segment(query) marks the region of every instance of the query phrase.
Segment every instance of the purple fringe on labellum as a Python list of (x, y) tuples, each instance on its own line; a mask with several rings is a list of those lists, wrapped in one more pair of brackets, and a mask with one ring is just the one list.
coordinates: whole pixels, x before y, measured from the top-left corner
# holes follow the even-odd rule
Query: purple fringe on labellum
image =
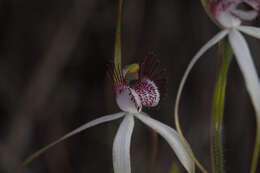
[(126, 82), (126, 73), (124, 76), (121, 68), (113, 66), (113, 69), (109, 68), (108, 72), (108, 76), (110, 80), (117, 103), (120, 109), (127, 112), (134, 113), (141, 112), (142, 106), (147, 107), (154, 107), (158, 105), (165, 92), (165, 85), (166, 81), (164, 71), (159, 69), (159, 61), (154, 57), (147, 56), (144, 61), (140, 66), (139, 74), (139, 78), (136, 83), (131, 85), (131, 82)]
[(143, 106), (148, 107), (153, 107), (157, 106), (164, 95), (165, 93), (165, 85), (166, 81), (165, 74), (165, 70), (160, 70), (159, 67), (160, 64), (158, 59), (157, 59), (153, 56), (149, 56), (145, 57), (144, 61), (141, 65), (139, 74), (140, 78), (140, 80), (138, 84), (132, 87), (138, 92)]

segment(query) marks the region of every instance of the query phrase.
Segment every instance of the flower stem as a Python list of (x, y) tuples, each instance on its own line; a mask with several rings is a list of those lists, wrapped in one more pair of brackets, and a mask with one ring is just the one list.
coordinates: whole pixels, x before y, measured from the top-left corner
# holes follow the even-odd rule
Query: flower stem
[(208, 13), (208, 8), (209, 0), (201, 0), (201, 3), (205, 11)]
[(251, 165), (250, 173), (255, 173), (258, 165), (257, 166), (258, 162), (260, 147), (260, 120), (257, 116), (257, 125), (256, 138), (254, 150), (253, 157)]
[(115, 42), (114, 59), (114, 63), (115, 67), (119, 68), (120, 70), (121, 66), (121, 61), (122, 57), (121, 50), (121, 20), (123, 4), (123, 0), (119, 0), (118, 12), (117, 19), (116, 34), (115, 38)]
[[(225, 100), (225, 95), (227, 76), (228, 70), (232, 57), (233, 52), (232, 51), (231, 47), (228, 40), (226, 39), (223, 46), (222, 44), (219, 48), (221, 51), (224, 45), (224, 51), (223, 58), (220, 58), (221, 62), (219, 63), (218, 68), (216, 83), (213, 99), (213, 115), (212, 121), (213, 127), (212, 131), (214, 140), (212, 140), (214, 144), (211, 144), (211, 151), (214, 151), (215, 151), (214, 155), (215, 157), (213, 167), (213, 172), (219, 173), (223, 173), (224, 171), (223, 156), (222, 144), (222, 129), (223, 115)], [(214, 150), (214, 146), (215, 146), (215, 150)]]

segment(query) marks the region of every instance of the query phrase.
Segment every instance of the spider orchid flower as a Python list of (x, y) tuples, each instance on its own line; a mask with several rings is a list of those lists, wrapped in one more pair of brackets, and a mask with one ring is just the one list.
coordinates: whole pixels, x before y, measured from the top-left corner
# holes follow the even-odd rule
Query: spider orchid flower
[[(254, 107), (256, 112), (258, 121), (260, 122), (260, 85), (259, 80), (255, 66), (247, 43), (241, 32), (247, 34), (256, 38), (260, 39), (260, 28), (249, 26), (241, 25), (242, 21), (251, 21), (257, 17), (259, 11), (260, 5), (260, 0), (209, 0), (209, 11), (211, 15), (216, 21), (223, 29), (223, 30), (216, 35), (203, 46), (197, 53), (193, 58), (188, 68), (184, 77), (184, 82), (190, 70), (197, 60), (210, 48), (226, 36), (228, 36), (228, 38), (236, 58), (238, 64), (243, 75), (246, 85), (248, 91), (252, 101)], [(242, 4), (247, 4), (251, 9), (249, 10), (245, 10), (238, 8)]]
[[(242, 25), (242, 21), (250, 21), (254, 20), (257, 16), (259, 11), (260, 5), (260, 0), (202, 0), (203, 5), (210, 16), (217, 24), (223, 30), (218, 33), (203, 46), (195, 55), (192, 59), (185, 72), (182, 79), (178, 90), (175, 107), (175, 114), (176, 126), (180, 136), (183, 136), (179, 126), (178, 113), (179, 103), (181, 95), (184, 85), (191, 70), (195, 64), (204, 53), (220, 41), (227, 36), (234, 54), (243, 76), (245, 81), (247, 90), (251, 99), (256, 113), (256, 117), (258, 126), (260, 126), (260, 85), (259, 80), (255, 66), (247, 43), (241, 32), (247, 34), (256, 38), (260, 39), (260, 28), (249, 26)], [(256, 145), (260, 145), (259, 136), (256, 142)], [(249, 7), (249, 9), (243, 8), (242, 9), (243, 5)], [(260, 127), (258, 127), (258, 135), (260, 135), (260, 131)], [(254, 157), (259, 156), (256, 153)]]
[(130, 146), (131, 138), (134, 127), (134, 118), (138, 119), (146, 125), (151, 128), (163, 137), (169, 144), (186, 170), (190, 173), (195, 172), (195, 168), (194, 163), (187, 152), (185, 147), (182, 143), (176, 131), (170, 127), (152, 118), (142, 111), (142, 107), (154, 107), (158, 105), (163, 94), (165, 79), (162, 74), (163, 71), (157, 71), (158, 69), (159, 62), (152, 59), (146, 58), (144, 62), (140, 66), (136, 64), (129, 65), (122, 69), (118, 67), (110, 67), (107, 72), (109, 78), (111, 83), (116, 102), (122, 112), (104, 116), (89, 122), (79, 127), (32, 155), (24, 162), (22, 166), (27, 164), (42, 153), (51, 147), (72, 136), (86, 129), (102, 123), (118, 119), (123, 117), (123, 121), (121, 123), (114, 140), (113, 147), (113, 165), (115, 173), (131, 173), (130, 154)]

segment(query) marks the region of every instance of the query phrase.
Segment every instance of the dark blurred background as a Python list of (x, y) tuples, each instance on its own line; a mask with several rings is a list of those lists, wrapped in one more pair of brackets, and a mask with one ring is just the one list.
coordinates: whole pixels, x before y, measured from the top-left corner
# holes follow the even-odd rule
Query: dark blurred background
[[(0, 172), (11, 172), (25, 157), (80, 125), (91, 120), (107, 114), (118, 112), (106, 74), (106, 64), (113, 61), (115, 27), (118, 0), (23, 0), (0, 0), (0, 118)], [(126, 0), (124, 6), (122, 35), (123, 53), (123, 63), (127, 64), (141, 59), (149, 52), (155, 52), (158, 56), (163, 67), (167, 69), (168, 80), (167, 89), (167, 96), (158, 109), (150, 110), (149, 114), (154, 118), (173, 127), (173, 106), (178, 86), (185, 69), (195, 52), (219, 30), (209, 19), (203, 9), (199, 0), (166, 0), (162, 1), (154, 0)], [(61, 172), (66, 173), (101, 172), (112, 173), (112, 143), (121, 119), (95, 127), (75, 136), (50, 150), (27, 166), (23, 172), (30, 173)], [(205, 54), (193, 70), (185, 88), (181, 101), (180, 114), (180, 119), (184, 134), (191, 145), (196, 155), (205, 167), (210, 171), (209, 135), (212, 95), (216, 73), (217, 55), (217, 50), (216, 46)], [(246, 90), (242, 75), (233, 58), (229, 73), (224, 121), (224, 156), (226, 172), (244, 173), (249, 171), (255, 136), (255, 114)], [(136, 119), (131, 148), (132, 172), (147, 172), (148, 162), (151, 151), (150, 130)], [(184, 171), (167, 143), (159, 136), (158, 141), (158, 151), (153, 173), (170, 172), (171, 164), (176, 161), (183, 173)], [(260, 70), (260, 41), (246, 36), (258, 70)], [(260, 25), (259, 18), (252, 25)]]

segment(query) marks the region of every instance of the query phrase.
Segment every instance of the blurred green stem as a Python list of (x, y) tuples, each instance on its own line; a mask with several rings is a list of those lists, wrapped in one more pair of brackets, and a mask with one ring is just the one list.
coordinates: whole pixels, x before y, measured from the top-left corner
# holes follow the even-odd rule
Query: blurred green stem
[(260, 148), (260, 128), (259, 123), (260, 125), (260, 119), (257, 117), (256, 116), (257, 120), (257, 125), (256, 138), (254, 150), (253, 157), (251, 165), (250, 173), (255, 173), (258, 165), (258, 161)]
[[(213, 117), (212, 121), (213, 125), (212, 129), (213, 137), (213, 143), (215, 143), (211, 145), (211, 151), (215, 151), (214, 153), (215, 159), (215, 165), (214, 163), (215, 169), (213, 166), (213, 172), (219, 173), (223, 173), (224, 171), (223, 159), (222, 142), (222, 129), (223, 115), (225, 99), (225, 95), (227, 76), (228, 70), (232, 57), (233, 52), (232, 51), (231, 47), (228, 40), (226, 39), (225, 38), (224, 45), (222, 45), (221, 44), (219, 48), (221, 51), (223, 46), (224, 46), (224, 50), (223, 59), (220, 53), (220, 57), (219, 55), (220, 62), (218, 66), (218, 70), (217, 75), (213, 101)], [(215, 146), (215, 150), (214, 149)]]
[(206, 12), (208, 13), (208, 8), (209, 0), (201, 0), (201, 3)]
[(123, 5), (123, 0), (119, 0), (118, 12), (117, 19), (116, 33), (115, 40), (115, 46), (114, 59), (114, 63), (115, 67), (119, 68), (120, 70), (121, 68), (121, 61), (122, 57), (121, 50), (121, 21)]
[(180, 173), (180, 171), (176, 163), (177, 162), (173, 162), (172, 167), (170, 173)]

